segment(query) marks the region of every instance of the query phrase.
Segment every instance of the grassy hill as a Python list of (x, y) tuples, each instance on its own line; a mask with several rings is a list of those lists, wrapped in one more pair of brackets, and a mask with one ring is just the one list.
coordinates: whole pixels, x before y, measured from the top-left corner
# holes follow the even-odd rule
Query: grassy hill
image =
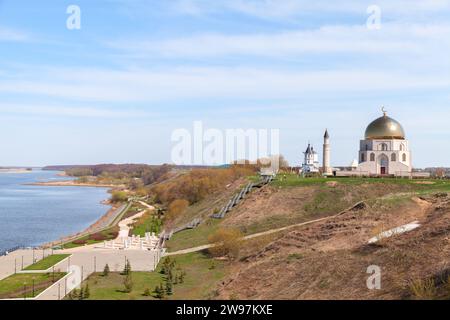
[[(285, 227), (289, 228), (240, 242), (238, 255), (233, 260), (215, 259), (205, 251), (174, 256), (187, 272), (187, 281), (176, 286), (174, 295), (166, 299), (199, 299), (204, 298), (233, 299), (446, 299), (450, 297), (449, 271), (447, 263), (450, 259), (450, 246), (448, 240), (450, 229), (450, 182), (443, 180), (352, 179), (347, 178), (327, 179), (317, 178), (303, 179), (293, 175), (285, 175), (261, 189), (256, 189), (221, 221), (209, 217), (213, 212), (221, 207), (253, 177), (240, 178), (222, 188), (215, 189), (190, 206), (172, 223), (172, 227), (180, 226), (195, 218), (203, 218), (199, 227), (175, 234), (167, 244), (169, 252), (177, 251), (207, 244), (210, 236), (220, 229), (239, 229), (245, 236)], [(120, 292), (122, 276), (113, 274), (108, 281), (98, 275), (89, 280), (92, 298), (137, 299), (153, 299), (143, 294), (144, 289), (153, 289), (162, 279), (159, 273), (135, 273), (135, 287), (131, 293)], [(418, 229), (369, 245), (368, 240), (380, 233), (417, 220), (421, 225)], [(367, 268), (372, 265), (381, 267), (382, 290), (367, 290)], [(295, 226), (300, 223), (321, 219), (306, 226)], [(354, 207), (359, 201), (364, 204)]]

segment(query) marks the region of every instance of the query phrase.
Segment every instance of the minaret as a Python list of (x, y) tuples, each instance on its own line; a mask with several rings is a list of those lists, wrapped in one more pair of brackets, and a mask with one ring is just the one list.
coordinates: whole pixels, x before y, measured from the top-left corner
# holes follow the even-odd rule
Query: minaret
[(332, 169), (330, 163), (330, 152), (331, 154), (330, 145), (330, 137), (327, 129), (325, 132), (324, 138), (323, 153), (323, 175), (328, 176), (332, 175)]

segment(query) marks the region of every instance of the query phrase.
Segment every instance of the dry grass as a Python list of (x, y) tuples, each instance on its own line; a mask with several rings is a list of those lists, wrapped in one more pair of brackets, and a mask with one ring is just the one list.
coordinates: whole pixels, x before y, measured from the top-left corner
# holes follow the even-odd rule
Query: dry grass
[(410, 290), (412, 295), (414, 299), (421, 300), (432, 300), (436, 299), (437, 293), (437, 291), (435, 283), (433, 279), (427, 279), (423, 280), (419, 279), (419, 280), (412, 281), (410, 285)]

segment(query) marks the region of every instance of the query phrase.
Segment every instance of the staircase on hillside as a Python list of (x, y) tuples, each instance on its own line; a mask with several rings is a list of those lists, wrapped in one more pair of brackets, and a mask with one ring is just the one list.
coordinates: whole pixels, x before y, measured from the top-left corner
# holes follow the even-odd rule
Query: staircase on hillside
[[(249, 183), (229, 200), (228, 202), (218, 213), (211, 215), (211, 218), (218, 219), (223, 219), (227, 213), (231, 211), (233, 207), (239, 204), (246, 196), (249, 193), (255, 188), (261, 188), (266, 185), (273, 181), (274, 177), (273, 175), (265, 175), (267, 176), (262, 176), (261, 181), (257, 183), (251, 182)], [(163, 231), (160, 236), (160, 240), (158, 246), (159, 248), (163, 248), (166, 241), (170, 240), (174, 234), (178, 233), (185, 230), (192, 229), (196, 228), (203, 220), (200, 218), (195, 218), (190, 222), (180, 227), (173, 229), (169, 231)]]
[(271, 175), (267, 175), (269, 176), (263, 176), (260, 182), (259, 183), (255, 183), (251, 182), (244, 187), (241, 191), (233, 196), (229, 201), (226, 206), (225, 206), (217, 213), (212, 215), (211, 217), (215, 219), (223, 219), (227, 213), (231, 211), (233, 207), (237, 205), (245, 198), (247, 194), (251, 192), (253, 188), (260, 188), (268, 184), (273, 181), (274, 177)]

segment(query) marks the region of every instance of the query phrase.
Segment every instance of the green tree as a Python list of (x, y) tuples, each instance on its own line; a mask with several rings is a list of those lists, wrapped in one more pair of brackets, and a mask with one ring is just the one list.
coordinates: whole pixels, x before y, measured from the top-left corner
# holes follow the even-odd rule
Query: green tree
[(128, 259), (125, 264), (125, 266), (122, 274), (124, 275), (128, 275), (130, 274), (132, 270), (131, 269), (131, 265)]
[(89, 285), (87, 282), (84, 292), (84, 299), (89, 299), (90, 297), (90, 290)]
[(78, 300), (83, 300), (85, 295), (84, 296), (84, 291), (83, 287), (81, 287), (79, 292), (78, 295)]
[(154, 296), (156, 299), (160, 299), (160, 300), (165, 298), (165, 293), (164, 288), (161, 282), (160, 285), (156, 286), (154, 290)]
[(146, 288), (144, 291), (143, 296), (147, 296), (145, 297), (151, 296), (151, 294), (150, 289)]
[(173, 295), (173, 279), (171, 278), (166, 278), (165, 281), (165, 292), (168, 296)]
[(109, 275), (110, 271), (109, 265), (107, 264), (106, 264), (103, 271), (103, 276), (107, 277)]
[(126, 275), (123, 282), (125, 290), (123, 290), (127, 293), (130, 293), (133, 289), (134, 284), (133, 282), (131, 273), (130, 273)]

